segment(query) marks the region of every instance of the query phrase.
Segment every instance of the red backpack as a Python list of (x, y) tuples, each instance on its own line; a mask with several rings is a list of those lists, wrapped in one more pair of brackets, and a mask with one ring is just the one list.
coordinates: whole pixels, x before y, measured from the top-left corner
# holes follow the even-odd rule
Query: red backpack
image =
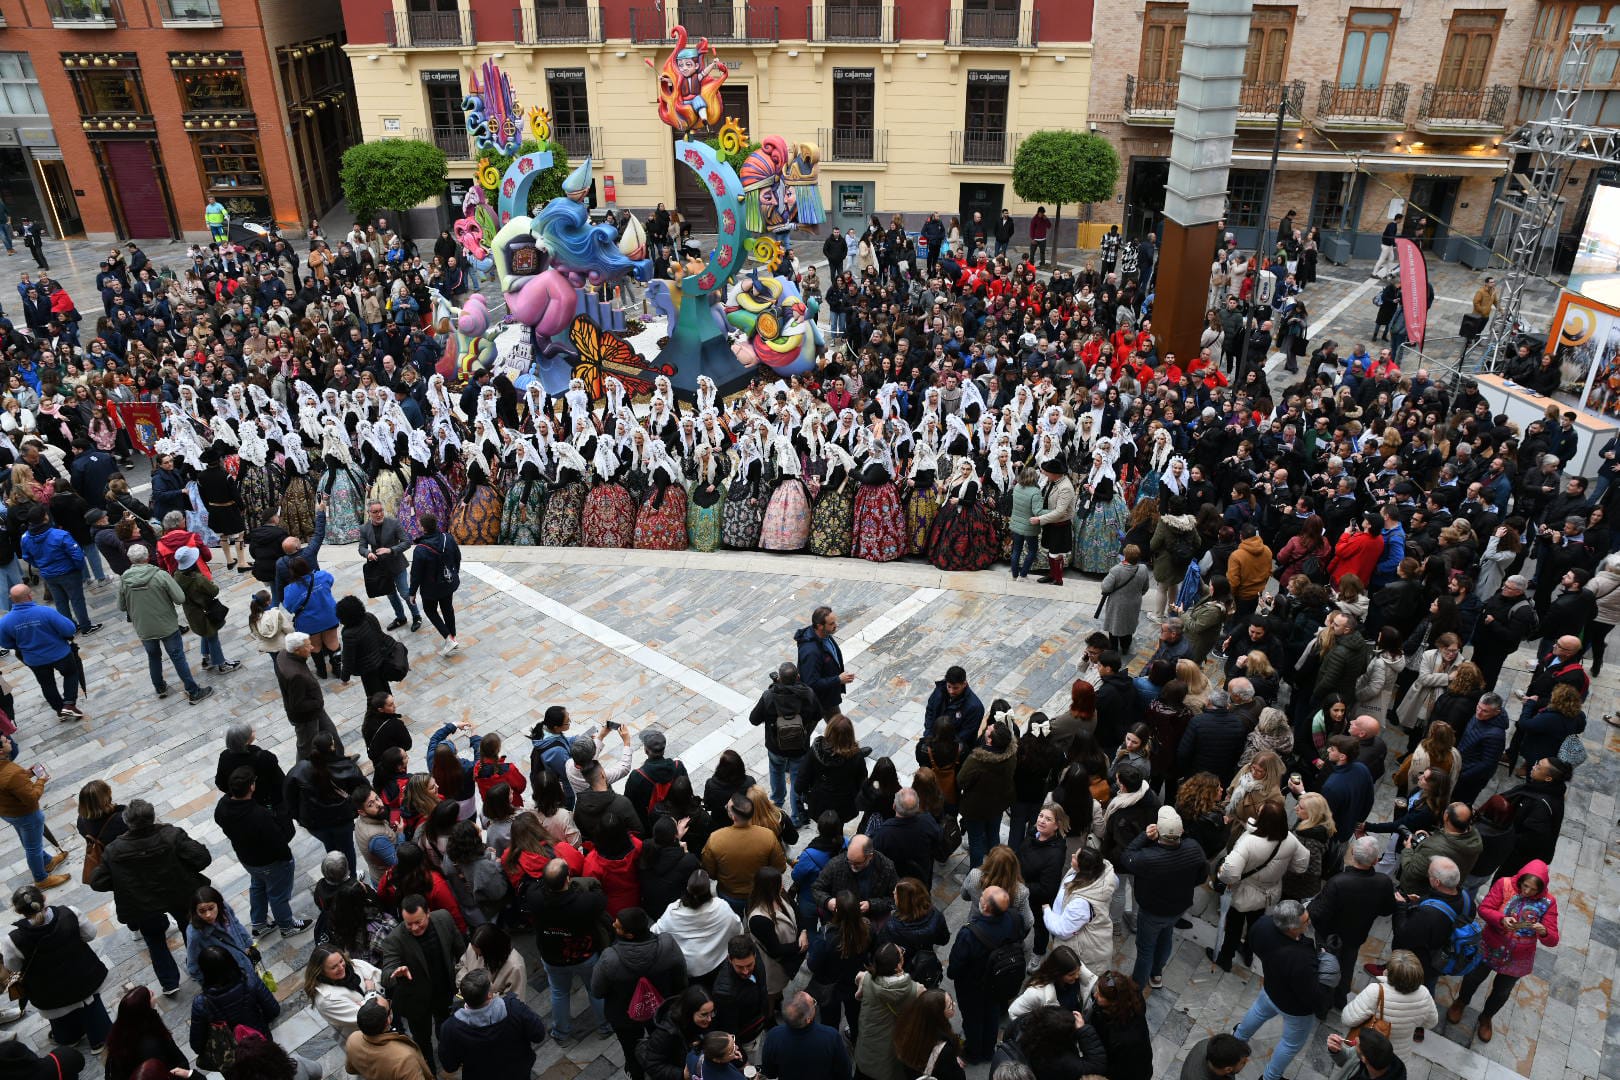
[[(645, 817), (649, 821), (665, 799), (673, 783), (674, 774), (669, 781), (661, 782), (655, 782), (643, 769), (639, 768), (636, 771), (639, 776), (652, 786), (652, 794), (645, 809)], [(679, 766), (680, 762), (676, 758), (675, 765)]]

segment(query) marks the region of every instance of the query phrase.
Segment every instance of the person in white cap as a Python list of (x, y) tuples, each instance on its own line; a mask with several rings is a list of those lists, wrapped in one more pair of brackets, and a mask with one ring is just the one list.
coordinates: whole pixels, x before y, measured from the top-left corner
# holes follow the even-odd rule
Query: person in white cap
[(1173, 953), (1175, 925), (1192, 906), (1197, 887), (1209, 876), (1205, 854), (1196, 842), (1184, 840), (1183, 821), (1174, 806), (1160, 807), (1156, 821), (1131, 841), (1121, 857), (1120, 872), (1134, 874), (1137, 911), (1137, 955), (1133, 976), (1140, 987), (1156, 989), (1162, 987), (1162, 973)]
[(191, 629), (200, 638), (203, 670), (216, 670), (221, 673), (233, 671), (241, 666), (240, 661), (226, 660), (219, 638), (227, 610), (218, 600), (219, 587), (212, 579), (204, 575), (199, 567), (200, 550), (192, 546), (181, 546), (175, 553), (176, 572), (172, 575), (184, 595), (184, 615)]

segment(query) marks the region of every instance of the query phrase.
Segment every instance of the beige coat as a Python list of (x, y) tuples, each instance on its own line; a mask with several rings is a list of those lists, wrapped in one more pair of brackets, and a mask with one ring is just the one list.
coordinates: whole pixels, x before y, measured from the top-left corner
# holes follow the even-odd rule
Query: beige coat
[(436, 1080), (433, 1071), (429, 1068), (414, 1041), (404, 1034), (390, 1032), (376, 1037), (368, 1036), (356, 1031), (345, 1041), (346, 1071), (367, 1080)]
[(1427, 717), (1434, 700), (1449, 683), (1461, 656), (1449, 665), (1445, 665), (1442, 652), (1435, 647), (1424, 651), (1418, 662), (1416, 680), (1409, 688), (1397, 708), (1397, 718), (1401, 726), (1409, 730), (1419, 721)]
[(1221, 864), (1218, 873), (1218, 879), (1229, 887), (1232, 907), (1243, 912), (1259, 911), (1270, 907), (1281, 899), (1283, 877), (1289, 873), (1302, 874), (1309, 868), (1310, 856), (1308, 849), (1290, 833), (1282, 840), (1280, 848), (1275, 842), (1258, 837), (1247, 824), (1243, 835), (1238, 838)]

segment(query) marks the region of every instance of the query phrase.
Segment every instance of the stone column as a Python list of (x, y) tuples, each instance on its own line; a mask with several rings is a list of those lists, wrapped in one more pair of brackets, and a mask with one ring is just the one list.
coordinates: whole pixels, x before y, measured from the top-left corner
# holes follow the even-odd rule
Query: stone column
[(1224, 211), (1253, 0), (1190, 0), (1166, 192), (1164, 234), (1158, 265), (1153, 316), (1156, 332), (1184, 365), (1196, 356), (1207, 309), (1209, 268), (1220, 240), (1218, 224)]

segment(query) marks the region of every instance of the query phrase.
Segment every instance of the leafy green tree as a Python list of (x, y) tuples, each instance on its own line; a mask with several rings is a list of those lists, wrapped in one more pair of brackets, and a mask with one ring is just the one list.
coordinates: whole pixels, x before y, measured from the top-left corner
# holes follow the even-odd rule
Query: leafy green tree
[[(530, 138), (520, 145), (516, 154), (510, 155), (487, 149), (479, 150), (476, 175), (483, 174), (485, 161), (493, 164), (496, 178), (504, 176), (506, 170), (516, 157), (549, 149), (553, 156), (553, 165), (541, 173), (530, 189), (528, 210), (531, 214), (550, 200), (562, 195), (562, 184), (571, 170), (568, 154), (561, 144), (549, 139), (544, 145)], [(498, 206), (498, 180), (497, 187), (485, 187), (485, 194), (490, 206)]]
[(433, 144), (415, 140), (386, 140), (355, 145), (343, 153), (340, 168), (340, 180), (347, 204), (357, 218), (363, 219), (380, 212), (404, 212), (440, 195), (447, 184), (447, 165), (445, 153)]
[(1055, 204), (1051, 246), (1055, 255), (1061, 233), (1061, 211), (1064, 203), (1083, 203), (1089, 205), (1112, 197), (1119, 176), (1120, 160), (1115, 148), (1099, 135), (1065, 130), (1041, 130), (1031, 134), (1017, 147), (1013, 167), (1013, 188), (1018, 197), (1026, 201)]

